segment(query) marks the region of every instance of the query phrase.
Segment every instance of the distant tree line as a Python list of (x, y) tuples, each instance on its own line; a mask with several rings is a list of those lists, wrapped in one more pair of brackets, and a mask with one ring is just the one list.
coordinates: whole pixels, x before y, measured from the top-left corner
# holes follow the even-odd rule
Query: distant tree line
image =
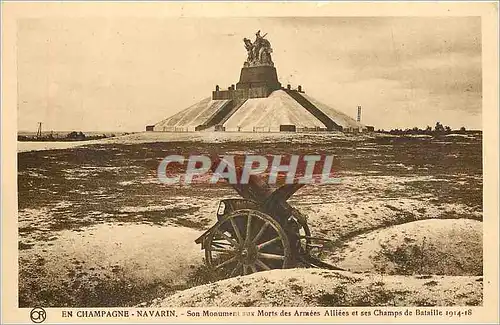
[(378, 132), (383, 133), (399, 135), (444, 135), (453, 133), (460, 134), (464, 134), (468, 132), (464, 126), (457, 130), (453, 130), (448, 126), (443, 125), (438, 120), (434, 128), (428, 125), (425, 129), (421, 129), (417, 127), (402, 129), (392, 129), (389, 131), (379, 129)]

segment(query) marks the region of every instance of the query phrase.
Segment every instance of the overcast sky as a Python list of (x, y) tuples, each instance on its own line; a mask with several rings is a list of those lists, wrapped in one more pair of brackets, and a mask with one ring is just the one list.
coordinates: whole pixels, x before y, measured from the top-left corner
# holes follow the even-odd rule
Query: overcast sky
[(140, 131), (210, 95), (217, 83), (223, 88), (237, 82), (246, 54), (241, 38), (246, 37), (253, 39), (257, 29), (267, 34), (274, 50), (273, 57), (281, 84), (301, 85), (307, 94), (355, 118), (358, 104), (363, 107), (362, 122), (380, 129), (434, 126), (437, 121), (452, 127), (481, 128), (481, 20), (475, 17), (427, 18), (352, 18), (330, 17), (326, 18), (158, 18), (130, 19), (119, 18), (39, 19), (20, 20), (18, 26), (18, 91), (19, 95), (18, 118), (20, 130), (36, 130), (39, 121), (44, 123), (44, 130)]

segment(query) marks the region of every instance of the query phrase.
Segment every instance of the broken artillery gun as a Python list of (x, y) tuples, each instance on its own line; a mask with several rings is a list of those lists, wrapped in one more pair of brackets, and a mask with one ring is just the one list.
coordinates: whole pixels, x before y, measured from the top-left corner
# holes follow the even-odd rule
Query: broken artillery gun
[[(310, 254), (312, 248), (322, 246), (311, 243), (314, 241), (329, 241), (324, 239), (311, 236), (306, 216), (289, 204), (287, 200), (305, 184), (286, 184), (274, 190), (264, 181), (263, 177), (256, 175), (250, 175), (248, 184), (230, 184), (242, 198), (238, 199), (224, 199), (219, 202), (217, 213), (217, 222), (208, 230), (195, 240), (205, 251), (205, 262), (210, 269), (216, 272), (222, 277), (230, 277), (249, 274), (272, 269), (299, 267), (315, 267), (339, 270), (341, 269), (318, 260)], [(241, 168), (237, 167), (235, 172), (241, 175)]]

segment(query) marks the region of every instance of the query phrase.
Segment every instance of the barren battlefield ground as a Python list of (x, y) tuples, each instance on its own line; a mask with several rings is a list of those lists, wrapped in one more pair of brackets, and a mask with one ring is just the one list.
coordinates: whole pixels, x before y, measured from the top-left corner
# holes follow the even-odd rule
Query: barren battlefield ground
[[(296, 135), (283, 137), (216, 141), (201, 141), (184, 138), (165, 140), (134, 141), (136, 135), (71, 148), (18, 152), (19, 307), (80, 306), (255, 306), (470, 305), (482, 305), (482, 136), (396, 137), (382, 136), (332, 136)], [(216, 221), (215, 212), (219, 199), (239, 196), (232, 188), (224, 184), (162, 185), (155, 174), (159, 163), (167, 154), (214, 153), (226, 154), (331, 154), (335, 156), (334, 168), (342, 180), (337, 184), (304, 186), (288, 201), (306, 215), (313, 235), (334, 240), (318, 253), (322, 260), (345, 268), (340, 272), (316, 269), (275, 270), (211, 283), (203, 262), (203, 252), (193, 240)]]

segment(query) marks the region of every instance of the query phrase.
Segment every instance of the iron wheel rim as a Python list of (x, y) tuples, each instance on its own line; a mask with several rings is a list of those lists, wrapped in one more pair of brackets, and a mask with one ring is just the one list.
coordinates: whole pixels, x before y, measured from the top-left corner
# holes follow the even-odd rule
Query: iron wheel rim
[(281, 268), (287, 268), (291, 265), (292, 255), (289, 240), (285, 231), (279, 223), (270, 216), (257, 210), (243, 209), (232, 212), (217, 223), (207, 238), (205, 249), (205, 258), (208, 266), (222, 277), (232, 277), (240, 275), (246, 275), (262, 271)]

